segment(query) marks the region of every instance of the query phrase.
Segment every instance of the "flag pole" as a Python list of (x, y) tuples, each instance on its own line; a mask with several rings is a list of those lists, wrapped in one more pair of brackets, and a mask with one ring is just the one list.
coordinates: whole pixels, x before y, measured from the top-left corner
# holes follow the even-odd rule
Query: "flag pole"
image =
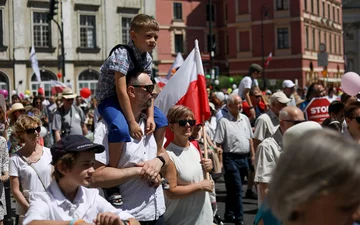
[[(204, 158), (207, 159), (208, 159), (208, 154), (207, 139), (207, 135), (205, 127), (205, 122), (203, 122), (202, 125), (203, 136), (204, 150)], [(205, 178), (206, 180), (210, 180), (210, 177), (209, 172), (205, 172)]]

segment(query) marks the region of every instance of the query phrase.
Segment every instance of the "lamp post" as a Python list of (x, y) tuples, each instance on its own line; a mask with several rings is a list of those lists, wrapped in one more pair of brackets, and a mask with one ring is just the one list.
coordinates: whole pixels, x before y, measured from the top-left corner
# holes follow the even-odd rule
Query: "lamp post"
[(212, 83), (213, 88), (216, 80), (215, 75), (215, 71), (213, 67), (213, 61), (214, 53), (213, 48), (213, 44), (212, 21), (212, 16), (213, 18), (212, 11), (212, 0), (209, 0), (208, 3), (209, 22), (209, 39), (208, 37), (209, 44), (208, 42), (209, 49), (208, 49), (210, 56), (210, 68)]
[(268, 10), (265, 4), (263, 4), (261, 10), (261, 40), (262, 58), (262, 64), (263, 70), (262, 74), (263, 86), (264, 91), (266, 89), (265, 72), (265, 67), (264, 50), (264, 23), (263, 25), (264, 20), (268, 15)]

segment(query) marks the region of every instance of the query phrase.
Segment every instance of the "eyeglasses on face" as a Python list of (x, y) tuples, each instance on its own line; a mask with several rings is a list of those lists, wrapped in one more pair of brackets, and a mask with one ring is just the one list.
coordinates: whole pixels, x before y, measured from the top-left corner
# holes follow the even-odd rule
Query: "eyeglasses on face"
[(74, 99), (72, 98), (70, 99), (64, 99), (67, 101), (74, 101)]
[(41, 127), (39, 126), (35, 128), (32, 128), (26, 129), (26, 133), (29, 134), (34, 134), (36, 130), (37, 133), (40, 133), (41, 129)]
[(307, 121), (305, 120), (284, 120), (282, 121), (290, 122), (294, 123), (294, 125)]
[(195, 126), (196, 122), (196, 120), (178, 120), (177, 122), (179, 126), (185, 127), (188, 123), (190, 126)]
[(356, 119), (357, 123), (360, 124), (360, 116), (358, 117), (350, 117), (350, 119)]
[(36, 104), (39, 104), (37, 105), (41, 104), (41, 101), (37, 101)]
[(136, 88), (144, 88), (146, 92), (151, 93), (154, 91), (154, 86), (155, 88), (154, 84), (150, 84), (152, 85), (130, 85)]

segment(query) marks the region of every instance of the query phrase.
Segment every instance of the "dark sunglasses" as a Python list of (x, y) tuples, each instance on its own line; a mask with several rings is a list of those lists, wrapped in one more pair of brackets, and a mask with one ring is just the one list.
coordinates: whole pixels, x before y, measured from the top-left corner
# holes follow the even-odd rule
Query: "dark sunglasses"
[(185, 127), (188, 123), (190, 126), (195, 126), (196, 122), (196, 120), (178, 120), (177, 124), (178, 122), (179, 126)]
[(73, 97), (72, 99), (67, 99), (65, 98), (66, 101), (74, 101)]
[(356, 119), (357, 123), (360, 124), (360, 117), (349, 117), (352, 119)]
[(154, 84), (150, 84), (152, 85), (130, 85), (136, 88), (144, 88), (146, 92), (152, 93), (154, 90), (154, 86), (155, 88)]
[(290, 122), (294, 123), (294, 125), (307, 121), (305, 120), (284, 120), (282, 121)]
[(36, 132), (35, 131), (38, 133), (40, 133), (41, 129), (40, 125), (39, 127), (26, 129), (26, 133), (28, 134), (32, 134)]

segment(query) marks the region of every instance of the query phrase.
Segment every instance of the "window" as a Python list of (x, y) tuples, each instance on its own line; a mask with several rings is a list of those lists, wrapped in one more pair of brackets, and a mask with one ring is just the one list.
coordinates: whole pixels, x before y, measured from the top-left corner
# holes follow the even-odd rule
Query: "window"
[(327, 39), (326, 32), (324, 32), (324, 43), (327, 47), (328, 46), (327, 43)]
[(93, 70), (87, 70), (80, 73), (78, 81), (78, 90), (80, 90), (85, 87), (90, 89), (93, 94), (95, 93), (97, 84), (98, 82), (99, 76), (98, 72), (97, 72)]
[(4, 34), (3, 29), (3, 10), (0, 10), (0, 46), (4, 46), (3, 39), (3, 32)]
[(184, 52), (184, 48), (183, 44), (184, 42), (183, 38), (183, 34), (175, 34), (175, 53), (179, 53), (178, 52), (182, 53)]
[[(45, 95), (45, 97), (49, 97), (52, 95), (51, 86), (51, 80), (57, 80), (57, 77), (51, 72), (44, 70), (40, 70), (41, 84), (42, 87), (44, 87)], [(31, 92), (34, 96), (37, 95), (38, 88), (40, 87), (40, 83), (37, 80), (35, 73), (31, 76)]]
[(288, 0), (277, 0), (277, 10), (287, 10), (288, 8)]
[(2, 73), (0, 73), (0, 89), (7, 90), (9, 90), (9, 83), (8, 79), (6, 75)]
[(305, 33), (306, 37), (306, 45), (305, 45), (307, 50), (308, 48), (309, 50), (309, 36), (308, 29), (306, 26), (306, 35)]
[(335, 14), (335, 7), (333, 5), (332, 10), (333, 8), (332, 20), (335, 20), (336, 19)]
[(229, 52), (229, 37), (227, 33), (226, 36), (226, 40), (225, 38), (226, 42), (226, 54), (230, 53)]
[(314, 7), (313, 0), (311, 0), (311, 13), (314, 13)]
[(315, 30), (313, 27), (312, 34), (312, 49), (315, 50), (316, 50), (316, 41), (315, 34)]
[(318, 34), (318, 42), (320, 46), (321, 40), (321, 31), (319, 29)]
[(304, 8), (306, 12), (307, 10), (307, 0), (304, 0)]
[(34, 46), (37, 47), (49, 47), (51, 46), (51, 42), (50, 23), (48, 23), (47, 17), (47, 13), (34, 12), (33, 15), (33, 32)]
[(323, 18), (325, 18), (325, 3), (323, 0), (322, 5)]
[(320, 0), (317, 0), (317, 15), (321, 16), (320, 15)]
[(91, 15), (80, 15), (80, 47), (85, 48), (95, 48), (96, 46), (96, 39), (95, 20), (95, 16)]
[(338, 47), (337, 46), (338, 42), (336, 41), (338, 41), (336, 35), (334, 35), (334, 53), (337, 54), (338, 52)]
[(333, 35), (331, 34), (329, 34), (329, 41), (330, 49), (330, 53), (333, 53), (333, 49), (332, 40)]
[(225, 20), (228, 20), (228, 5), (226, 2), (224, 6), (224, 11), (225, 11), (224, 13), (225, 15), (224, 14)]
[(340, 23), (340, 11), (338, 7), (337, 10), (337, 22)]
[(209, 21), (210, 21), (210, 15), (211, 17), (211, 21), (215, 21), (215, 11), (213, 3), (210, 8), (210, 5), (207, 5), (206, 8), (206, 20)]
[(178, 3), (174, 2), (173, 5), (174, 15), (174, 19), (182, 20), (182, 3)]
[(330, 19), (330, 4), (328, 4), (328, 16), (327, 14), (328, 17), (326, 18)]
[(289, 48), (289, 39), (288, 28), (278, 28), (277, 31), (278, 45), (278, 49), (285, 49)]
[(130, 40), (130, 26), (131, 18), (122, 18), (122, 44), (123, 44), (127, 45)]

